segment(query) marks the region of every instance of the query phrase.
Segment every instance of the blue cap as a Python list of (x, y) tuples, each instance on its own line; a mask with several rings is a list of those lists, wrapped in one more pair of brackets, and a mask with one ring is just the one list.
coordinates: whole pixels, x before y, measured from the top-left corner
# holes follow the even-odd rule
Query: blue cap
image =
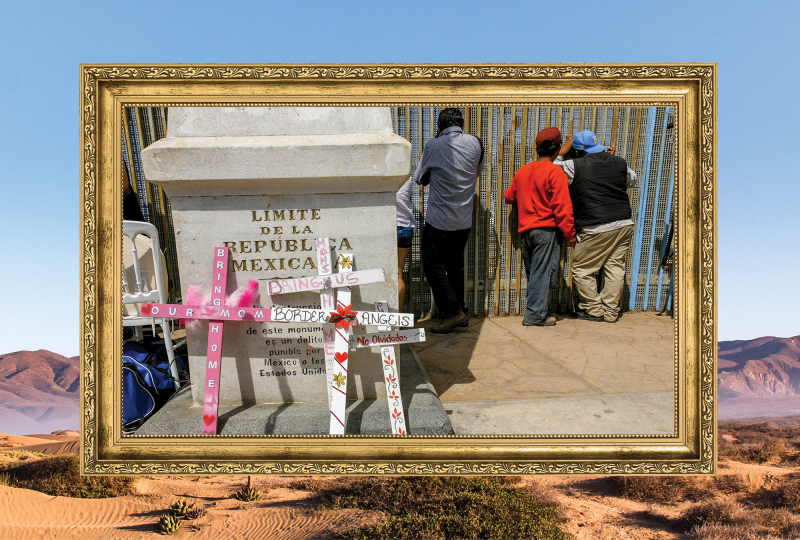
[(598, 143), (597, 137), (594, 132), (587, 130), (583, 130), (575, 135), (572, 143), (572, 147), (578, 150), (584, 151), (588, 153), (596, 153), (605, 151), (606, 147)]

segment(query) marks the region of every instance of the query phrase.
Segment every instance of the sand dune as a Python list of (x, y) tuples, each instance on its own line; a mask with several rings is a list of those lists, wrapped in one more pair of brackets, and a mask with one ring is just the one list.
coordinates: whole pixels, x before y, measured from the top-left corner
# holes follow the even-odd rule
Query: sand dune
[(75, 439), (79, 437), (79, 432), (74, 430), (59, 430), (49, 434), (29, 434), (24, 436), (42, 439), (46, 439), (58, 441)]
[(32, 452), (37, 452), (50, 455), (73, 454), (77, 454), (79, 449), (78, 431), (61, 431), (50, 434), (18, 435), (4, 434), (0, 433), (0, 452), (4, 449), (11, 449)]
[[(192, 493), (181, 498), (207, 509), (207, 515), (193, 521), (184, 521), (182, 527), (170, 538), (214, 539), (218, 538), (261, 539), (267, 538), (304, 539), (329, 537), (333, 531), (378, 521), (383, 517), (381, 513), (355, 510), (323, 510), (313, 505), (307, 492), (278, 488), (266, 492), (265, 500), (252, 503), (242, 503), (228, 498), (233, 488), (240, 487), (242, 478), (211, 479), (167, 478), (155, 480), (146, 478), (139, 481), (145, 493), (112, 499), (90, 500), (48, 496), (29, 490), (0, 487), (0, 540), (57, 538), (67, 540), (106, 537), (164, 538), (153, 531), (157, 519), (180, 497), (166, 493)], [(281, 479), (268, 480), (263, 483), (281, 483)]]
[(75, 440), (53, 442), (52, 440), (44, 443), (20, 446), (14, 448), (15, 450), (19, 450), (31, 452), (36, 452), (49, 455), (77, 454), (79, 450), (79, 442), (76, 438)]
[(8, 448), (7, 449), (23, 446), (53, 443), (53, 439), (47, 439), (43, 437), (35, 436), (26, 436), (0, 433), (0, 449)]

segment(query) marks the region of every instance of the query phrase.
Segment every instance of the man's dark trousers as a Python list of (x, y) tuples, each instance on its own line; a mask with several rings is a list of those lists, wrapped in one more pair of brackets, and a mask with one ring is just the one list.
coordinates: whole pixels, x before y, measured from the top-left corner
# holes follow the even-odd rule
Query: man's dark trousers
[(557, 228), (551, 227), (529, 229), (520, 235), (521, 242), (522, 256), (528, 276), (527, 295), (527, 304), (524, 320), (529, 322), (538, 323), (545, 322), (549, 316), (549, 297), (550, 289), (557, 284), (558, 270), (563, 239), (563, 235)]
[(441, 230), (425, 222), (423, 232), (421, 250), (425, 276), (430, 286), (439, 313), (444, 320), (458, 315), (464, 308), (464, 269), (463, 254), (469, 237), (470, 229), (451, 231)]

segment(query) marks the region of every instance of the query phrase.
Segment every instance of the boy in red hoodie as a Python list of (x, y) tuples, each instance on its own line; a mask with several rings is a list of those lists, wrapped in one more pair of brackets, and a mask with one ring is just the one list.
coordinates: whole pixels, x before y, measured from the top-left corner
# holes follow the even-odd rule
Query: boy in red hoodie
[(567, 177), (561, 168), (553, 164), (562, 146), (560, 130), (554, 126), (539, 132), (535, 141), (538, 159), (521, 167), (517, 172), (511, 184), (504, 194), (505, 203), (517, 205), (522, 256), (528, 276), (526, 312), (522, 324), (526, 326), (554, 326), (557, 318), (549, 313), (549, 291), (556, 283), (562, 244), (565, 240), (570, 247), (575, 245), (576, 233), (574, 227), (573, 212)]

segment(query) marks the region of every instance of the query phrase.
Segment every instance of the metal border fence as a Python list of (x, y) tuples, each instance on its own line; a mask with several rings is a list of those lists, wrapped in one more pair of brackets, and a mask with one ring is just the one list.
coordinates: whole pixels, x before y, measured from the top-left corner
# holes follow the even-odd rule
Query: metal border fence
[[(565, 138), (584, 129), (593, 129), (602, 145), (616, 145), (618, 155), (624, 157), (637, 174), (638, 183), (630, 192), (635, 230), (626, 264), (626, 283), (622, 305), (625, 310), (657, 310), (667, 302), (671, 289), (671, 275), (661, 269), (662, 255), (669, 252), (667, 234), (674, 209), (675, 174), (672, 129), (673, 109), (661, 107), (630, 107), (496, 106), (461, 108), (465, 118), (465, 131), (481, 137), (486, 154), (484, 170), (477, 182), (473, 211), (473, 225), (465, 253), (465, 300), (471, 316), (517, 315), (524, 312), (527, 280), (521, 258), (516, 211), (503, 202), (503, 193), (520, 167), (535, 158), (534, 140), (538, 130), (557, 125)], [(162, 235), (170, 280), (170, 301), (180, 301), (181, 292), (170, 203), (162, 189), (146, 181), (141, 167), (140, 150), (166, 135), (168, 109), (160, 107), (124, 108), (123, 158), (128, 167), (146, 220), (154, 224)], [(419, 317), (434, 317), (435, 309), (421, 259), (420, 236), (427, 206), (428, 188), (420, 186), (413, 192), (414, 214), (418, 225), (404, 272), (407, 289), (406, 305)], [(412, 175), (417, 166), (425, 144), (435, 136), (440, 107), (391, 107), (394, 131), (412, 144)], [(565, 249), (561, 257), (558, 284), (551, 292), (551, 310), (564, 313), (569, 305), (570, 280), (570, 250)], [(573, 292), (573, 305), (577, 305), (577, 293)]]
[[(660, 265), (666, 245), (674, 192), (674, 149), (670, 124), (673, 120), (673, 109), (661, 107), (604, 107), (513, 106), (509, 107), (469, 107), (461, 109), (465, 119), (465, 131), (482, 138), (486, 154), (484, 170), (477, 182), (473, 211), (473, 225), (465, 253), (465, 301), (471, 316), (517, 315), (524, 312), (527, 281), (521, 257), (516, 210), (503, 202), (503, 193), (520, 167), (535, 158), (534, 140), (539, 130), (552, 126), (558, 126), (564, 138), (584, 129), (595, 131), (601, 144), (617, 146), (617, 155), (624, 157), (637, 174), (637, 186), (630, 191), (635, 231), (626, 265), (627, 278), (622, 304), (624, 309), (656, 310), (665, 305), (670, 290), (671, 274), (663, 272)], [(435, 316), (435, 309), (429, 287), (425, 280), (420, 251), (420, 236), (427, 204), (427, 187), (420, 186), (412, 195), (417, 229), (404, 272), (407, 289), (406, 305), (419, 317)], [(425, 144), (435, 136), (439, 107), (392, 107), (393, 130), (412, 144), (412, 175), (416, 168)], [(559, 268), (558, 284), (551, 292), (551, 310), (564, 314), (570, 304), (570, 249), (564, 249)], [(577, 293), (573, 291), (573, 305), (577, 305)]]

